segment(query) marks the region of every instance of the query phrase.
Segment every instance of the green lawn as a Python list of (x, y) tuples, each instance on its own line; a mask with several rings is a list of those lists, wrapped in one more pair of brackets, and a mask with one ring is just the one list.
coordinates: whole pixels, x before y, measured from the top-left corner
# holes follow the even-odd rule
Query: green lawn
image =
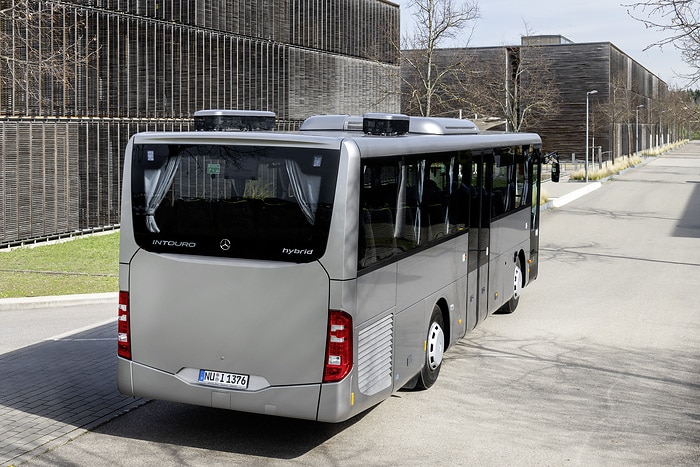
[(62, 243), (19, 248), (8, 251), (0, 251), (0, 298), (23, 297), (111, 292), (118, 291), (118, 266), (119, 232), (114, 232), (109, 234), (81, 237)]

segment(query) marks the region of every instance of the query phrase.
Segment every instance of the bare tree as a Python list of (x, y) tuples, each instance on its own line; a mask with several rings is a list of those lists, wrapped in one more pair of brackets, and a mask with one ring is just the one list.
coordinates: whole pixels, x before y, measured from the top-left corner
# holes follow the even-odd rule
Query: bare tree
[[(594, 131), (601, 131), (606, 128), (610, 128), (610, 143), (612, 160), (621, 155), (623, 142), (621, 139), (625, 134), (627, 138), (626, 147), (631, 148), (634, 144), (633, 138), (634, 134), (630, 129), (633, 119), (635, 113), (633, 109), (633, 95), (632, 91), (628, 85), (626, 74), (622, 76), (618, 74), (611, 77), (609, 92), (609, 98), (606, 100), (596, 100), (594, 104), (592, 113), (599, 123), (598, 127), (594, 126)], [(624, 125), (624, 132), (622, 129)]]
[(669, 126), (673, 128), (673, 133), (676, 139), (689, 139), (693, 137), (693, 134), (700, 130), (700, 107), (696, 99), (694, 91), (675, 89), (670, 92), (666, 114)]
[(634, 18), (642, 22), (646, 27), (668, 33), (668, 37), (647, 46), (645, 50), (655, 47), (662, 47), (670, 44), (681, 51), (683, 59), (694, 71), (686, 75), (680, 75), (694, 83), (700, 81), (700, 5), (697, 0), (646, 0), (623, 5), (628, 8), (628, 13)]
[(525, 44), (517, 48), (506, 48), (506, 59), (504, 65), (504, 83), (502, 97), (500, 101), (502, 110), (508, 122), (509, 129), (516, 132), (526, 129), (536, 128), (541, 121), (554, 118), (558, 112), (559, 104), (559, 91), (556, 79), (551, 64), (551, 60), (547, 58), (542, 47), (535, 44)]
[(459, 101), (460, 107), (472, 114), (479, 114), (505, 121), (507, 130), (516, 132), (524, 130), (537, 128), (540, 122), (554, 118), (558, 112), (560, 95), (551, 60), (546, 55), (542, 46), (526, 41), (523, 45), (493, 49), (468, 49), (464, 51), (463, 67), (454, 71), (459, 75), (452, 80), (451, 95), (455, 102)]
[(0, 0), (0, 112), (13, 113), (40, 113), (62, 105), (74, 85), (78, 67), (87, 63), (94, 52), (94, 38), (86, 37), (85, 28), (81, 28), (84, 17), (75, 7), (60, 1), (46, 0)]
[(425, 116), (433, 114), (435, 101), (445, 97), (444, 88), (449, 76), (462, 67), (462, 62), (458, 54), (442, 55), (444, 59), (439, 61), (437, 52), (446, 41), (465, 37), (464, 46), (466, 47), (470, 34), (465, 33), (471, 23), (479, 17), (478, 3), (468, 0), (410, 0), (409, 6), (413, 11), (414, 24), (413, 33), (402, 38), (402, 83), (403, 105), (405, 113), (415, 113)]

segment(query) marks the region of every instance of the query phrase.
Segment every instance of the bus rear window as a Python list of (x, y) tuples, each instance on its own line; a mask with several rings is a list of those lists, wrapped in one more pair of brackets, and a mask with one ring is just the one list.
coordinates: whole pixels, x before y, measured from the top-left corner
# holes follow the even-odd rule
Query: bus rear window
[(314, 261), (325, 252), (332, 211), (338, 167), (339, 151), (326, 149), (224, 145), (144, 144), (134, 146), (132, 153), (132, 202), (134, 235), (139, 246), (149, 251), (226, 257), (303, 262)]

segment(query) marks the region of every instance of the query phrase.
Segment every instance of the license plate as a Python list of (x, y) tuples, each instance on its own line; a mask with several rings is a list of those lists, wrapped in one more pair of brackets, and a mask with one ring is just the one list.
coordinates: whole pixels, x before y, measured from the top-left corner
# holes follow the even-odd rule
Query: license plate
[(246, 389), (249, 381), (249, 375), (220, 372), (205, 370), (200, 370), (198, 379), (199, 383), (224, 387), (235, 389)]

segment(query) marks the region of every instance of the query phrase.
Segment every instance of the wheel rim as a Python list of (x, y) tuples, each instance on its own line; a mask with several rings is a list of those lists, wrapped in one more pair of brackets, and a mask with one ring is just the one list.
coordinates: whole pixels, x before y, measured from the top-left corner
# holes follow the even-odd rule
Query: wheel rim
[(427, 356), (428, 364), (432, 372), (440, 366), (443, 357), (444, 347), (444, 333), (439, 323), (433, 322), (430, 328), (430, 331), (428, 335), (428, 341)]
[(516, 265), (514, 273), (514, 299), (519, 299), (522, 287), (522, 272), (519, 266), (517, 265)]

